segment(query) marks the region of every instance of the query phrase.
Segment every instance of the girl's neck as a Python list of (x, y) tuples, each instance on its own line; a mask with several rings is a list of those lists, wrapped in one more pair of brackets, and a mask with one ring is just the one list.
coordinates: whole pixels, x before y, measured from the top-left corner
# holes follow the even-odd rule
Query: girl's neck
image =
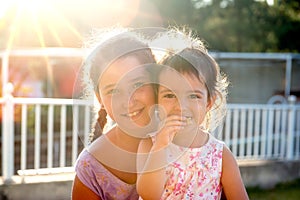
[(137, 152), (138, 146), (140, 142), (140, 139), (132, 136), (126, 133), (121, 129), (117, 126), (115, 126), (112, 130), (107, 133), (107, 136), (111, 142), (117, 146), (122, 149), (130, 152), (135, 153)]
[(195, 132), (195, 128), (193, 131), (188, 131), (182, 132), (176, 135), (173, 142), (177, 145), (190, 148), (199, 148), (203, 146), (208, 142), (209, 136), (208, 132), (205, 131), (199, 128), (198, 127), (196, 133), (192, 134), (192, 132)]

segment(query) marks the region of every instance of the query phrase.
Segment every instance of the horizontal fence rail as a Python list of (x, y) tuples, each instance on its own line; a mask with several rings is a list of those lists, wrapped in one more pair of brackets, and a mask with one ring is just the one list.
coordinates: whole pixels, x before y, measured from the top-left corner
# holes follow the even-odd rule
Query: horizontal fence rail
[[(2, 121), (1, 132), (2, 136), (1, 145), (1, 175), (5, 181), (9, 182), (14, 175), (21, 175), (43, 173), (67, 172), (72, 170), (77, 157), (80, 152), (88, 142), (89, 133), (90, 131), (92, 102), (82, 100), (64, 99), (38, 98), (15, 98), (7, 94), (4, 98), (0, 98), (0, 102), (2, 106)], [(246, 159), (267, 159), (296, 160), (300, 159), (300, 105), (291, 104), (281, 105), (229, 104), (227, 114), (223, 126), (218, 128), (214, 133), (217, 137), (225, 142), (239, 160)]]
[(230, 148), (237, 159), (271, 159), (294, 160), (300, 159), (300, 105), (270, 105), (240, 104), (229, 104), (227, 113), (224, 125), (218, 129), (215, 133), (217, 137), (225, 142)]
[(80, 152), (88, 142), (91, 124), (91, 116), (92, 102), (84, 100), (64, 99), (40, 98), (15, 98), (9, 96), (0, 99), (2, 106), (1, 132), (2, 136), (1, 145), (1, 161), (0, 173), (4, 180), (10, 181), (12, 176), (38, 172), (42, 169), (48, 169), (49, 172), (57, 171), (57, 168), (65, 169), (65, 171), (69, 171), (68, 167), (73, 167), (77, 157)]

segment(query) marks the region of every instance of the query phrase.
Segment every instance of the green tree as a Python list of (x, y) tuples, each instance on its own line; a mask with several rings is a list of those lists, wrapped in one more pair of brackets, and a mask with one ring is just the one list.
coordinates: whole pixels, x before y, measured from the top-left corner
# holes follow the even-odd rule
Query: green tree
[(280, 52), (285, 51), (300, 52), (300, 41), (297, 36), (300, 35), (300, 9), (299, 2), (291, 0), (281, 1), (275, 1), (275, 5), (268, 5), (265, 1), (245, 0), (213, 0), (209, 1), (199, 0), (167, 0), (163, 1), (157, 0), (152, 0), (159, 10), (164, 22), (164, 26), (172, 25), (181, 26), (186, 25), (196, 31), (198, 35), (206, 41), (210, 49), (221, 51), (244, 52)]
[[(220, 51), (245, 52), (265, 52), (272, 51), (276, 46), (276, 39), (271, 26), (268, 22), (268, 16), (266, 13), (271, 8), (266, 3), (248, 0), (229, 1), (221, 0), (213, 0), (212, 3), (203, 7), (197, 8), (198, 22), (195, 27), (199, 34), (199, 36), (207, 40), (209, 48)], [(193, 1), (196, 3), (199, 1)]]
[(276, 5), (275, 4), (273, 12), (274, 11), (273, 15), (274, 17), (271, 22), (274, 26), (274, 31), (278, 39), (277, 46), (280, 51), (295, 52), (300, 52), (300, 42), (299, 38), (300, 32), (300, 2), (291, 0), (286, 0), (284, 1), (278, 1)]
[(165, 26), (172, 25), (180, 26), (185, 25), (192, 27), (194, 25), (194, 21), (193, 19), (195, 15), (194, 10), (195, 12), (195, 8), (192, 1), (188, 0), (153, 0), (152, 2), (154, 3), (160, 12), (163, 18), (163, 21)]

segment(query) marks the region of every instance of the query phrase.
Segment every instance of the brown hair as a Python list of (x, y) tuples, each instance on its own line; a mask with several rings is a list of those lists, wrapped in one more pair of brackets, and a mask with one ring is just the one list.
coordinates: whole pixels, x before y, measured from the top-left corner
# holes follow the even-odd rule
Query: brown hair
[(225, 74), (221, 73), (219, 66), (213, 57), (210, 56), (206, 48), (200, 39), (194, 37), (189, 33), (184, 32), (177, 29), (171, 29), (162, 36), (168, 43), (181, 44), (180, 48), (176, 49), (170, 48), (167, 54), (161, 59), (160, 64), (168, 66), (172, 68), (181, 73), (186, 73), (195, 75), (199, 80), (205, 84), (208, 92), (208, 101), (213, 102), (212, 107), (206, 116), (205, 123), (205, 127), (211, 131), (212, 131), (223, 122), (223, 120), (226, 114), (226, 109), (227, 91), (228, 83)]
[[(122, 28), (122, 32), (106, 39), (104, 41), (100, 42), (94, 37), (91, 39), (95, 42), (91, 44), (94, 46), (91, 52), (85, 60), (83, 64), (84, 73), (86, 77), (85, 84), (85, 88), (86, 92), (85, 96), (91, 96), (92, 90), (95, 94), (99, 95), (98, 85), (101, 75), (108, 66), (118, 59), (127, 57), (132, 56), (138, 59), (141, 64), (156, 63), (153, 55), (151, 50), (147, 44), (146, 40), (140, 35), (132, 31), (125, 31)], [(92, 132), (90, 135), (90, 143), (97, 137), (102, 134), (104, 127), (107, 122), (107, 114), (104, 109), (100, 109), (95, 111), (95, 116), (99, 116), (95, 118), (92, 124)], [(95, 34), (97, 38), (103, 39), (103, 33), (108, 34), (109, 32), (113, 32), (116, 30), (103, 31), (103, 30)], [(152, 78), (151, 73), (149, 70), (149, 77)]]

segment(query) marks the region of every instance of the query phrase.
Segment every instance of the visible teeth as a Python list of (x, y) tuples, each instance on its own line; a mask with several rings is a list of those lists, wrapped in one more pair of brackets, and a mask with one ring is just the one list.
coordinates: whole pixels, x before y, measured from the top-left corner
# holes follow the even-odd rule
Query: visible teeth
[(186, 120), (187, 124), (192, 124), (192, 117), (186, 117)]
[(135, 112), (130, 113), (126, 116), (131, 117), (135, 116), (140, 112), (138, 111), (137, 111)]

